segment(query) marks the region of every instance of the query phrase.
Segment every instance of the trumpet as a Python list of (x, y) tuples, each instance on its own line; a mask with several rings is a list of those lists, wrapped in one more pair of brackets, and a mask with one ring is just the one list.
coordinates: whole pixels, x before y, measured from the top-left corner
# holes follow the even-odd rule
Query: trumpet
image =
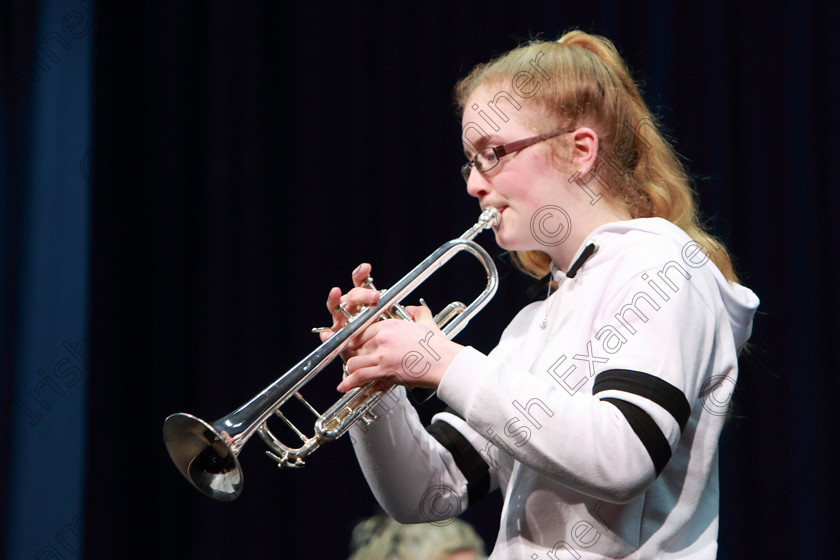
[[(303, 467), (306, 458), (324, 443), (336, 440), (358, 422), (370, 423), (376, 416), (372, 409), (387, 392), (373, 390), (374, 382), (351, 390), (334, 403), (326, 412), (320, 413), (305, 400), (299, 391), (345, 349), (354, 335), (361, 332), (375, 321), (394, 318), (411, 320), (401, 301), (454, 256), (463, 251), (472, 255), (482, 264), (487, 275), (487, 282), (483, 291), (467, 306), (454, 301), (434, 318), (446, 338), (452, 338), (466, 326), (468, 322), (495, 294), (498, 283), (498, 273), (492, 259), (484, 249), (472, 241), (482, 230), (500, 225), (500, 215), (497, 209), (486, 206), (475, 224), (460, 237), (446, 242), (389, 289), (380, 291), (379, 302), (374, 306), (364, 307), (354, 316), (343, 310), (348, 317), (346, 325), (248, 402), (228, 415), (213, 422), (207, 422), (191, 414), (179, 413), (168, 416), (163, 425), (164, 442), (170, 457), (181, 474), (200, 492), (218, 501), (232, 501), (242, 493), (243, 475), (238, 455), (245, 444), (256, 432), (270, 449), (266, 454), (280, 467)], [(306, 436), (280, 410), (294, 396), (315, 416), (314, 435)], [(303, 442), (298, 448), (286, 446), (267, 428), (267, 420), (273, 416), (280, 417)], [(370, 278), (365, 283), (366, 287), (375, 289)]]

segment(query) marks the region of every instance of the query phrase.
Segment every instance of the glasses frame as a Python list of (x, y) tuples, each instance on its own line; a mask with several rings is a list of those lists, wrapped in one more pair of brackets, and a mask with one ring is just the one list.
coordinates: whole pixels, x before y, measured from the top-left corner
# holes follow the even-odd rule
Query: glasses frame
[[(487, 147), (477, 151), (469, 160), (461, 166), (461, 173), (465, 181), (468, 182), (473, 167), (480, 173), (485, 173), (497, 167), (502, 157), (513, 154), (538, 143), (555, 137), (564, 134), (576, 131), (578, 127), (561, 130), (507, 143), (503, 145)], [(479, 168), (477, 159), (483, 153), (487, 154), (484, 159), (490, 159), (492, 153), (495, 160), (490, 166), (483, 169)]]

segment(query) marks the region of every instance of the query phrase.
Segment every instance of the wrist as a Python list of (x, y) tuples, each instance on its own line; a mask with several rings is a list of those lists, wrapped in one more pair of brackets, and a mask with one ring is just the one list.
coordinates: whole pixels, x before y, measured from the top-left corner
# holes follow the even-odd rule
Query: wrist
[(452, 362), (463, 347), (458, 344), (447, 339), (440, 333), (429, 332), (427, 336), (420, 340), (420, 345), (417, 350), (413, 350), (405, 354), (402, 359), (401, 368), (404, 378), (403, 383), (409, 386), (436, 389)]
[(443, 345), (439, 360), (437, 364), (435, 387), (439, 386), (449, 369), (452, 363), (464, 347), (461, 345), (450, 340), (447, 340), (445, 345)]

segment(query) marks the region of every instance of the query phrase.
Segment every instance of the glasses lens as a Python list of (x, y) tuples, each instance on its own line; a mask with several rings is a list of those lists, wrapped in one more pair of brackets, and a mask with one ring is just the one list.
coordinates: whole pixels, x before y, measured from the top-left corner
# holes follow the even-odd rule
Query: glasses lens
[(475, 166), (478, 171), (483, 173), (491, 169), (497, 165), (499, 161), (493, 148), (489, 147), (482, 150), (477, 153), (475, 159)]
[(463, 179), (464, 177), (465, 182), (468, 182), (472, 166), (472, 162), (467, 162), (461, 166), (461, 172)]

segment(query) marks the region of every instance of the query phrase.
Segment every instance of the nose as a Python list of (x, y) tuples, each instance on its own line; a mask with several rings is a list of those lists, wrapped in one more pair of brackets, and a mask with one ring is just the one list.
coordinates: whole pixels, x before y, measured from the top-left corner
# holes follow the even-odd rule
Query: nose
[(490, 185), (482, 173), (481, 173), (474, 168), (472, 168), (467, 182), (467, 190), (468, 194), (480, 200), (486, 196), (490, 191)]

